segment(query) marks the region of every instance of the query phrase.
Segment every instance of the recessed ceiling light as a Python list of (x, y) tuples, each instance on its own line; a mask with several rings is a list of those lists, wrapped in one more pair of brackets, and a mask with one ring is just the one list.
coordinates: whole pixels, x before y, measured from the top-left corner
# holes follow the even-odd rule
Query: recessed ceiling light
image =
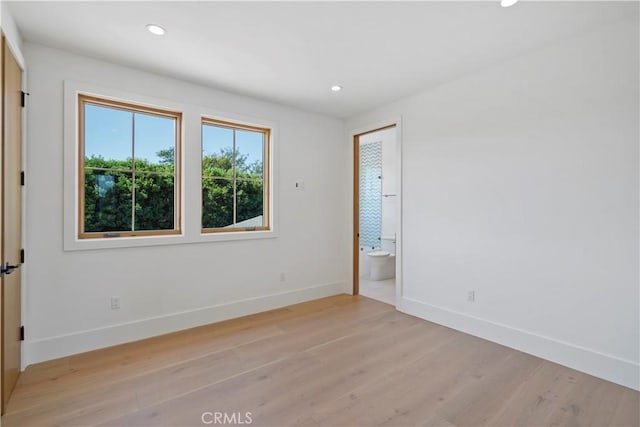
[(331, 90), (335, 92), (338, 92), (342, 90), (343, 89), (342, 86), (338, 85), (333, 85), (332, 87), (331, 85)]
[(519, 0), (501, 0), (500, 4), (501, 4), (502, 7), (509, 7), (514, 5)]
[(155, 35), (164, 35), (166, 31), (165, 30), (165, 29), (158, 25), (152, 24), (147, 24), (146, 27), (148, 31)]

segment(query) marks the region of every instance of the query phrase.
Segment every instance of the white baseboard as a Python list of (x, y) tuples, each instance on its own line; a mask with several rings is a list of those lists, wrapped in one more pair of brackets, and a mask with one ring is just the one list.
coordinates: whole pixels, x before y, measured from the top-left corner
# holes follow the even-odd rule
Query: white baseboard
[(399, 300), (396, 308), (402, 312), (445, 326), (512, 348), (519, 350), (574, 369), (640, 391), (640, 365), (634, 362), (558, 340), (476, 317), (432, 305), (404, 297)]
[(301, 289), (226, 303), (207, 307), (124, 323), (37, 340), (26, 342), (22, 350), (26, 352), (26, 364), (23, 369), (28, 365), (75, 354), (138, 340), (195, 327), (274, 309), (311, 300), (344, 293), (345, 285), (342, 281), (326, 284), (313, 286)]

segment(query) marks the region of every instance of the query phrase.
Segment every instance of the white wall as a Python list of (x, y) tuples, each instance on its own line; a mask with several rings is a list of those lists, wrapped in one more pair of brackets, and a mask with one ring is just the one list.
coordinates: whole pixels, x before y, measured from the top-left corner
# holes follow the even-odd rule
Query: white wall
[[(27, 227), (29, 231), (27, 246), (28, 269), (26, 326), (27, 330), (27, 364), (64, 355), (197, 325), (349, 290), (348, 275), (349, 266), (348, 223), (344, 214), (349, 208), (345, 183), (351, 181), (346, 167), (333, 167), (336, 159), (348, 157), (349, 149), (342, 144), (344, 129), (342, 121), (244, 97), (238, 96), (28, 43), (25, 52), (29, 65), (30, 104), (28, 110)], [(276, 152), (278, 167), (275, 172), (278, 189), (278, 237), (269, 239), (67, 252), (63, 251), (63, 82), (67, 79), (179, 102), (207, 106), (213, 110), (262, 119), (277, 124)], [(200, 141), (185, 140), (186, 157), (199, 156)], [(121, 310), (110, 310), (109, 300), (112, 295), (121, 297)], [(186, 187), (185, 199), (193, 199), (200, 189), (195, 185)], [(295, 180), (305, 180), (305, 191), (295, 191)], [(285, 272), (286, 280), (280, 281), (280, 273)]]
[(379, 132), (383, 142), (382, 155), (382, 192), (383, 196), (382, 201), (382, 221), (381, 236), (393, 236), (396, 231), (397, 224), (396, 217), (396, 177), (397, 173), (396, 162), (396, 128), (389, 128)]
[[(400, 310), (547, 358), (633, 388), (639, 388), (639, 300), (638, 265), (639, 221), (638, 14), (622, 22), (534, 51), (349, 120), (346, 129), (358, 129), (402, 115), (403, 207), (403, 286)], [(476, 303), (466, 302), (468, 288), (476, 290)]]

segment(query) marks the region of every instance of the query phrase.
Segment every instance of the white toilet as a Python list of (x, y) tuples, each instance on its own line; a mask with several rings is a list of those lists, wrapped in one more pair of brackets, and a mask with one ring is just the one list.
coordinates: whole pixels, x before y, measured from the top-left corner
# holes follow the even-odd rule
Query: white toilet
[(395, 277), (395, 236), (381, 236), (381, 249), (376, 251), (369, 252), (367, 255), (370, 262), (370, 280), (375, 281), (387, 280)]

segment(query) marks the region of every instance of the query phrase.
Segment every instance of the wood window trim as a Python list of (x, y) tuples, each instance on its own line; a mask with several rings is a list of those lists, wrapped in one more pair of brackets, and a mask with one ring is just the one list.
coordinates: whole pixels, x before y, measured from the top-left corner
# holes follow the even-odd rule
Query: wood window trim
[[(182, 112), (168, 110), (137, 104), (120, 101), (79, 93), (77, 97), (78, 119), (78, 157), (77, 161), (78, 191), (77, 213), (78, 217), (77, 230), (78, 240), (128, 237), (161, 236), (178, 235), (182, 233), (181, 228), (181, 165), (182, 143), (181, 138), (182, 130)], [(174, 156), (174, 229), (156, 230), (115, 231), (109, 232), (84, 232), (85, 220), (84, 212), (85, 194), (85, 155), (84, 108), (86, 104), (96, 105), (111, 108), (175, 119)]]
[[(271, 207), (270, 191), (272, 178), (271, 175), (271, 141), (272, 129), (270, 128), (223, 120), (202, 116), (200, 126), (209, 125), (236, 130), (244, 130), (263, 133), (263, 216), (265, 225), (252, 227), (230, 227), (206, 228), (201, 226), (201, 234), (218, 234), (227, 233), (264, 231), (272, 231), (271, 216), (270, 217)], [(204, 177), (201, 174), (201, 184)], [(201, 141), (201, 153), (202, 149), (203, 140)], [(202, 167), (202, 159), (199, 167)]]

